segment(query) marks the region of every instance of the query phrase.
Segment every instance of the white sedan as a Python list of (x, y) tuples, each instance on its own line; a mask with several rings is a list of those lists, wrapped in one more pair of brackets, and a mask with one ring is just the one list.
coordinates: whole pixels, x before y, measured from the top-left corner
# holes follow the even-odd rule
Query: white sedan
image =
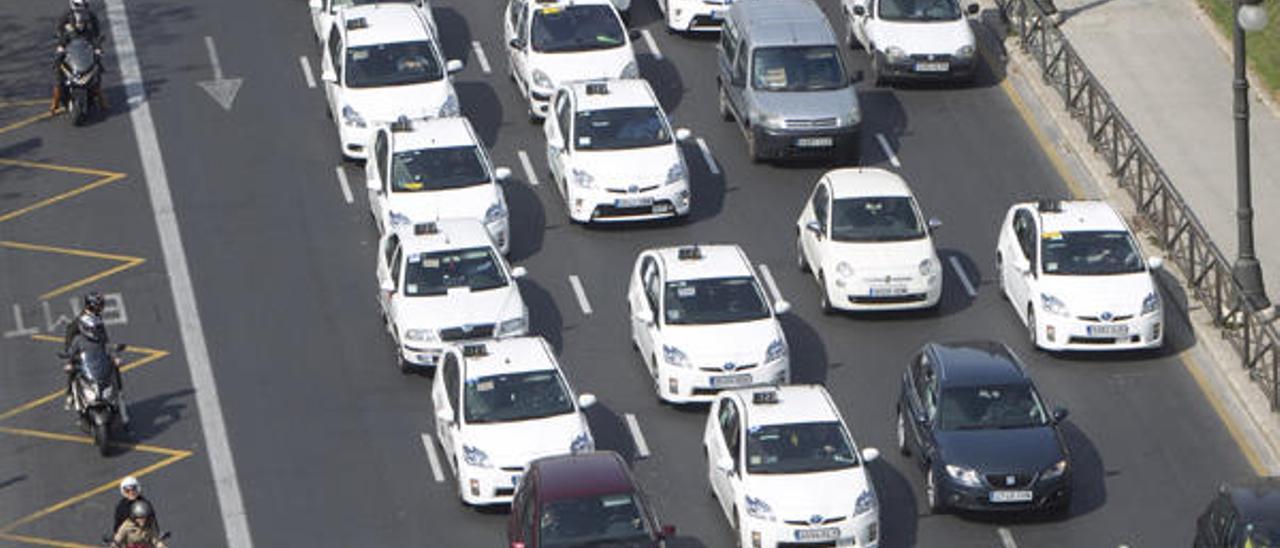
[(731, 6), (734, 0), (657, 0), (658, 6), (662, 13), (669, 32), (718, 32), (725, 15)]
[(904, 180), (896, 174), (878, 168), (847, 168), (830, 171), (820, 178), (796, 222), (797, 262), (801, 269), (811, 272), (819, 287), (823, 312), (838, 310), (895, 310), (937, 307), (942, 291), (942, 270), (930, 233), (941, 225), (935, 218), (925, 223), (915, 198)]
[(326, 34), (332, 25), (339, 11), (348, 7), (379, 3), (383, 4), (396, 3), (410, 4), (420, 10), (428, 20), (434, 32), (436, 27), (431, 7), (426, 0), (309, 0), (308, 4), (317, 41), (323, 43)]
[(970, 27), (969, 16), (979, 13), (979, 4), (971, 3), (962, 9), (958, 0), (840, 0), (850, 46), (862, 43), (870, 57), (870, 78), (874, 86), (890, 80), (920, 79), (972, 81), (978, 62), (974, 33)]

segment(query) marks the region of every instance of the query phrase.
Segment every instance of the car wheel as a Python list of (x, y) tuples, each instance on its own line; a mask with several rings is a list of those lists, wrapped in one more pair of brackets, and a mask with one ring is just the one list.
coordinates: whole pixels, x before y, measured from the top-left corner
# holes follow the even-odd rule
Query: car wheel
[(930, 513), (934, 515), (943, 513), (944, 509), (942, 502), (937, 491), (935, 476), (931, 466), (927, 473), (925, 489), (926, 502)]
[(900, 453), (903, 455), (910, 455), (910, 450), (907, 442), (906, 425), (906, 419), (901, 409), (898, 410), (897, 417), (897, 426), (896, 430), (898, 448)]
[(1033, 349), (1038, 348), (1037, 335), (1038, 328), (1034, 308), (1029, 305), (1027, 313), (1027, 324), (1029, 340), (1032, 345)]
[(718, 103), (720, 115), (724, 121), (733, 121), (733, 114), (729, 105), (726, 93), (722, 84), (718, 86)]
[(825, 275), (819, 273), (820, 297), (820, 309), (824, 315), (830, 315), (835, 311), (830, 300), (829, 293), (825, 279)]
[(804, 273), (810, 272), (810, 267), (805, 257), (802, 245), (801, 236), (798, 235), (796, 241), (796, 260), (798, 269)]

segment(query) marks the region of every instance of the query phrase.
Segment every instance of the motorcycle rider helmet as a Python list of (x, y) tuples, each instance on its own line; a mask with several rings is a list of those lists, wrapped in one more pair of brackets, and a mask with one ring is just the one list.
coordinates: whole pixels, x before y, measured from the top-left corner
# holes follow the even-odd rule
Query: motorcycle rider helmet
[(126, 491), (131, 491), (139, 495), (141, 494), (141, 486), (139, 481), (133, 476), (126, 476), (120, 483), (119, 489), (122, 496), (128, 496)]
[(103, 334), (103, 323), (99, 317), (91, 314), (82, 314), (77, 320), (80, 334), (90, 341), (95, 342), (100, 342)]
[(88, 0), (70, 0), (69, 5), (70, 9), (75, 10), (89, 10)]
[(98, 291), (91, 291), (83, 297), (83, 307), (95, 315), (101, 315), (105, 306), (105, 299)]
[(72, 9), (72, 25), (77, 32), (81, 32), (85, 30), (87, 23), (87, 15), (85, 10), (81, 9)]
[(139, 518), (150, 519), (153, 515), (153, 510), (149, 502), (144, 500), (135, 500), (130, 507), (130, 516), (133, 518)]

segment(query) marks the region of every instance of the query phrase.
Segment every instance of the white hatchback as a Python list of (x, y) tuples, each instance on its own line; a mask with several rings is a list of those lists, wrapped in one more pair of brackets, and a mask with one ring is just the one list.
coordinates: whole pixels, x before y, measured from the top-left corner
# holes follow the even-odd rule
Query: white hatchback
[(841, 0), (841, 8), (846, 24), (847, 38), (851, 46), (861, 43), (870, 57), (870, 78), (874, 86), (890, 80), (921, 79), (970, 81), (974, 78), (978, 60), (974, 34), (970, 27), (969, 16), (979, 13), (979, 4), (971, 3), (962, 9), (959, 0), (933, 0), (926, 2), (915, 0)]

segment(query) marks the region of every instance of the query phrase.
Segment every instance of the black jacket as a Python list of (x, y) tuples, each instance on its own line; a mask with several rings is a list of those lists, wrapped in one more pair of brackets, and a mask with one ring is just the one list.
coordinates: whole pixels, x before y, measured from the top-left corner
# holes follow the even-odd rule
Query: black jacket
[[(122, 496), (118, 502), (115, 511), (114, 523), (111, 532), (118, 531), (122, 523), (129, 518), (131, 511), (131, 507), (134, 501)], [(153, 514), (152, 521), (157, 531), (159, 528), (158, 517)], [(140, 495), (136, 500), (148, 501), (144, 496)], [(151, 504), (154, 512), (155, 505)]]
[[(86, 310), (82, 310), (80, 314), (67, 325), (64, 332), (64, 352), (72, 354), (72, 344), (79, 334), (79, 319), (84, 316), (91, 313)], [(104, 325), (99, 335), (103, 345), (109, 343), (105, 327)], [(81, 339), (84, 343), (95, 344), (85, 340)]]
[(68, 9), (59, 21), (55, 30), (59, 46), (64, 46), (73, 38), (78, 35), (83, 35), (93, 44), (98, 47), (101, 43), (101, 29), (98, 18), (92, 11), (85, 10), (86, 23), (83, 31), (76, 31), (74, 24), (74, 9)]

